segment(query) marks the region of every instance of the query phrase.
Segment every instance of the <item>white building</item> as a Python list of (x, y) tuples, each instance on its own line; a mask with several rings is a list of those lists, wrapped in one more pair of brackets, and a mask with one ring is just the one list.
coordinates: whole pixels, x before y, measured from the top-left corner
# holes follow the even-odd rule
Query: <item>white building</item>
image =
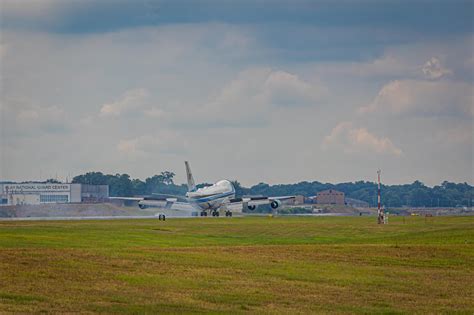
[(21, 184), (0, 184), (0, 204), (5, 205), (21, 205), (26, 204), (28, 205), (54, 203), (76, 203), (85, 201), (98, 201), (104, 198), (107, 198), (109, 193), (108, 189), (108, 185), (93, 185), (71, 184), (39, 183), (23, 183)]

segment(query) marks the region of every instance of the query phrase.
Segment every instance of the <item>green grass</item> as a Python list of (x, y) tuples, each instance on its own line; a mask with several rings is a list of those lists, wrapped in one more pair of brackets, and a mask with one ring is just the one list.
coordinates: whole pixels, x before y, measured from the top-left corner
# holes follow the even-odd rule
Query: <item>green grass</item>
[(144, 313), (310, 313), (474, 313), (474, 217), (392, 218), (387, 226), (375, 225), (375, 218), (359, 217), (248, 217), (227, 219), (223, 218), (173, 219), (163, 222), (154, 220), (69, 221), (0, 221), (0, 313), (61, 312)]

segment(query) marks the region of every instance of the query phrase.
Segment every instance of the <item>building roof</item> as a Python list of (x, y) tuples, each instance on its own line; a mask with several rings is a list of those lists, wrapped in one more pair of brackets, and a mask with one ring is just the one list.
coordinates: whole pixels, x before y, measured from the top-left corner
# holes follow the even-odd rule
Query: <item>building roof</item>
[(321, 194), (344, 194), (343, 192), (332, 189), (327, 190), (321, 191), (317, 193), (318, 195)]

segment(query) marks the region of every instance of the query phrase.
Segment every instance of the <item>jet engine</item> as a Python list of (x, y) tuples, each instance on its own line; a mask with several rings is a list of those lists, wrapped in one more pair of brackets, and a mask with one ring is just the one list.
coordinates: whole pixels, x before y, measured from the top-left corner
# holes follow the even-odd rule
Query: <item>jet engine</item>
[(248, 209), (252, 211), (256, 209), (256, 205), (248, 205), (248, 207), (247, 205)]
[(281, 201), (279, 200), (275, 200), (271, 202), (270, 205), (272, 209), (276, 209), (281, 206)]
[(148, 207), (146, 205), (142, 204), (139, 203), (138, 205), (140, 209), (145, 209)]

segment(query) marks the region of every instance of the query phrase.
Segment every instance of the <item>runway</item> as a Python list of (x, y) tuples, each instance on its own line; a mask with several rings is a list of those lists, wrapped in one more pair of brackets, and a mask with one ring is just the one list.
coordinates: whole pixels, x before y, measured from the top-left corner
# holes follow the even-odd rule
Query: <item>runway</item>
[[(39, 217), (20, 217), (0, 218), (0, 221), (68, 221), (91, 220), (115, 220), (138, 219), (158, 219), (158, 215), (150, 215), (146, 216), (75, 216)], [(276, 217), (315, 217), (338, 216), (353, 216), (345, 213), (322, 213), (320, 214), (291, 214), (273, 215)], [(187, 218), (200, 218), (199, 216), (185, 215), (166, 215), (166, 219)], [(268, 216), (268, 214), (251, 214), (247, 216)], [(215, 218), (220, 218), (229, 219), (223, 216)]]

